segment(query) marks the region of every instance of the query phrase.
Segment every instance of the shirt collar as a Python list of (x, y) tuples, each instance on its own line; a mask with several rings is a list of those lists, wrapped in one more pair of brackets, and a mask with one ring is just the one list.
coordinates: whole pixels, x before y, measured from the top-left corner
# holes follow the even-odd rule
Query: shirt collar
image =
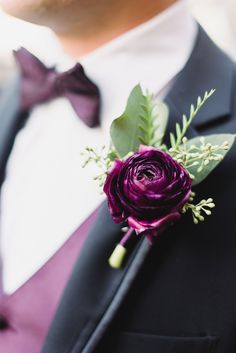
[(80, 59), (80, 61), (84, 67), (87, 74), (100, 88), (102, 100), (102, 119), (107, 121), (108, 126), (112, 118), (120, 115), (124, 109), (128, 95), (132, 89), (139, 82), (144, 90), (148, 89), (152, 93), (157, 94), (164, 90), (164, 95), (166, 92), (166, 88), (173, 79), (184, 67), (192, 51), (197, 33), (197, 25), (190, 13), (187, 1), (180, 0), (166, 10), (145, 23), (133, 29), (128, 32)]

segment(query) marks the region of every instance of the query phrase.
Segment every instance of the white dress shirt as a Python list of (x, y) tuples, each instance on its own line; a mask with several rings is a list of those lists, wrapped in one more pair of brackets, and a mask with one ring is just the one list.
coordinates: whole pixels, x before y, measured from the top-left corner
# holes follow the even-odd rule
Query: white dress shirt
[[(80, 154), (87, 145), (98, 148), (109, 142), (109, 126), (112, 120), (120, 115), (124, 109), (128, 95), (136, 83), (141, 83), (142, 87), (162, 97), (178, 72), (183, 68), (191, 53), (194, 43), (197, 30), (196, 24), (189, 12), (186, 1), (180, 1), (157, 16), (80, 59), (86, 73), (99, 87), (102, 100), (101, 127), (90, 129), (79, 120), (69, 102), (64, 98), (59, 98), (47, 103), (36, 106), (31, 113), (26, 125), (17, 135), (7, 165), (6, 176), (1, 193), (1, 211), (0, 226), (3, 264), (3, 285), (6, 293), (12, 293), (40, 268), (63, 244), (72, 233), (101, 202), (104, 198), (93, 178), (97, 171), (94, 165), (82, 170), (82, 158)], [(58, 49), (58, 44), (54, 44), (56, 49), (49, 48), (60, 61), (58, 65), (59, 70), (71, 67), (75, 63)], [(39, 58), (46, 63), (52, 63), (52, 58)]]

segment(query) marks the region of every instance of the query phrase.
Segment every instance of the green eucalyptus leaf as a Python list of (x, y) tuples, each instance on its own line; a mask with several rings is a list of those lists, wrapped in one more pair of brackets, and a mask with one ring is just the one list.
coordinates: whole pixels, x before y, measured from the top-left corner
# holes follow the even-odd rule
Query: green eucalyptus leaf
[(140, 144), (143, 137), (139, 127), (140, 123), (140, 117), (143, 113), (143, 106), (145, 103), (145, 97), (142, 92), (140, 85), (136, 85), (129, 96), (126, 108), (123, 114), (118, 118), (114, 120), (111, 126), (110, 130), (110, 134), (113, 145), (120, 157), (122, 158), (128, 154), (129, 152), (137, 150)]
[[(198, 147), (202, 146), (201, 139), (204, 138), (204, 142), (205, 144), (209, 143), (214, 146), (217, 145), (222, 146), (227, 140), (228, 144), (228, 149), (223, 149), (219, 152), (222, 156), (224, 158), (232, 146), (234, 142), (235, 138), (235, 135), (231, 134), (216, 134), (212, 135), (204, 136), (194, 138), (189, 140), (186, 145), (187, 148), (190, 148), (191, 145)], [(195, 177), (193, 181), (193, 185), (196, 185), (203, 181), (217, 166), (223, 159), (221, 160), (211, 160), (208, 164), (204, 166), (203, 170), (199, 171), (198, 170), (199, 166), (198, 165), (194, 165), (188, 168), (188, 171)]]

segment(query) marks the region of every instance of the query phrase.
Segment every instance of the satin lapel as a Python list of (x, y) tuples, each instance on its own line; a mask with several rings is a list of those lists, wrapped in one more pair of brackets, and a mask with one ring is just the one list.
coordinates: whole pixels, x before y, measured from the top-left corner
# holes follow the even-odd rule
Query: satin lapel
[[(129, 288), (139, 271), (149, 251), (149, 245), (145, 239), (137, 245), (125, 266), (120, 270), (111, 269), (108, 265), (107, 260), (120, 236), (121, 228), (114, 224), (108, 212), (106, 204), (104, 204), (90, 233), (84, 247), (83, 251), (78, 260), (68, 284), (46, 340), (42, 353), (91, 353), (112, 320)], [(203, 88), (211, 89), (214, 80), (211, 73), (207, 84), (207, 77), (199, 76), (197, 61), (200, 66), (207, 50), (204, 51), (207, 41), (209, 47), (214, 46), (200, 27), (199, 33), (191, 59), (187, 65), (187, 71), (196, 70), (190, 74), (195, 78), (194, 82), (187, 81), (185, 69), (179, 76), (174, 86), (166, 100), (170, 108), (170, 122), (168, 130), (173, 130), (176, 122), (180, 120), (186, 106), (185, 101), (192, 103)], [(226, 115), (229, 111), (230, 84), (226, 82), (230, 70), (230, 64), (225, 75), (221, 78), (227, 92), (223, 92), (221, 111), (216, 111), (213, 104), (207, 106), (204, 115), (206, 119), (200, 122), (207, 123), (222, 115)], [(222, 73), (225, 60), (223, 55), (223, 62), (220, 61), (219, 54), (216, 50), (218, 64), (218, 68)], [(189, 131), (189, 138), (196, 135), (196, 130), (192, 127)], [(207, 71), (212, 62), (209, 57), (205, 70), (205, 76), (207, 76)], [(198, 87), (199, 90), (195, 96), (196, 91), (188, 87), (192, 85)], [(201, 86), (202, 79), (205, 84)], [(204, 67), (200, 71), (204, 73)]]
[(121, 232), (121, 228), (113, 222), (107, 209), (106, 203), (104, 203), (89, 235), (82, 252), (75, 267), (71, 278), (66, 289), (58, 311), (55, 318), (44, 348), (42, 352), (47, 353), (55, 352), (60, 353), (71, 352), (90, 352), (103, 333), (112, 318), (129, 287), (130, 283), (135, 276), (141, 263), (149, 247), (148, 242), (140, 243), (134, 251), (125, 266), (119, 270), (115, 270), (109, 267), (108, 263), (108, 259), (115, 245), (120, 238)]
[(19, 113), (20, 109), (20, 104), (19, 97), (20, 99), (19, 90), (20, 79), (21, 78), (17, 77), (9, 83), (8, 87), (4, 90), (0, 98), (0, 185), (4, 179), (5, 169), (6, 163), (8, 158), (16, 135), (25, 120), (22, 114)]

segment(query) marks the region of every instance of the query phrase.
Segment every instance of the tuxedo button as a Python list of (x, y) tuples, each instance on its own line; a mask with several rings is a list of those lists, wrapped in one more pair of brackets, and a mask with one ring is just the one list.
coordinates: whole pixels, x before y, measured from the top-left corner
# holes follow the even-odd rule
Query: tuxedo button
[(0, 330), (6, 330), (9, 326), (9, 325), (7, 320), (4, 316), (0, 315)]

